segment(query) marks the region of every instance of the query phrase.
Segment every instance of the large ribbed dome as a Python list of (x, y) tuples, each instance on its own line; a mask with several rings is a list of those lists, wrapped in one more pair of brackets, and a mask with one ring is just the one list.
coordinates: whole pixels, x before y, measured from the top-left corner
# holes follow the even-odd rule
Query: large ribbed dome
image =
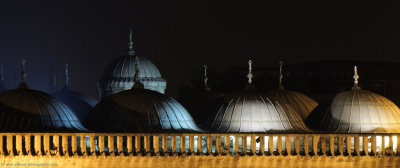
[(204, 125), (208, 131), (215, 132), (244, 133), (302, 133), (311, 131), (306, 126), (299, 114), (292, 109), (290, 105), (261, 94), (257, 93), (253, 84), (252, 83), (252, 63), (250, 59), (249, 64), (248, 84), (244, 91), (235, 92), (224, 97), (211, 104), (206, 110), (204, 115), (209, 117), (203, 121)]
[[(131, 33), (129, 45), (129, 50), (127, 55), (119, 58), (108, 65), (104, 73), (102, 78), (98, 82), (98, 88), (100, 97), (104, 97), (126, 90), (130, 89), (134, 85), (135, 63), (136, 53), (133, 48), (132, 35)], [(165, 93), (166, 85), (166, 80), (162, 78), (162, 77), (158, 69), (152, 62), (145, 58), (139, 56), (139, 71), (141, 72), (139, 75), (139, 79), (146, 89), (154, 90), (161, 93)]]
[(356, 72), (354, 76), (355, 80), (355, 84), (352, 91), (344, 92), (337, 94), (334, 98), (329, 108), (320, 120), (316, 120), (320, 122), (320, 129), (337, 133), (400, 133), (400, 109), (390, 100), (378, 94), (363, 90), (358, 86), (358, 76)]
[(269, 92), (269, 95), (274, 98), (283, 102), (290, 105), (292, 109), (299, 113), (301, 115), (303, 119), (306, 119), (308, 116), (318, 104), (312, 99), (305, 95), (301, 93), (295, 91), (284, 89), (279, 89)]
[[(25, 88), (17, 88), (19, 89), (10, 90), (0, 94), (0, 101), (10, 108), (7, 109), (14, 109), (9, 111), (7, 110), (0, 112), (2, 115), (2, 121), (8, 121), (7, 125), (16, 125), (13, 127), (7, 127), (16, 129), (21, 128), (27, 128), (24, 130), (41, 131), (48, 131), (71, 130), (69, 131), (77, 130), (82, 131), (86, 130), (82, 125), (72, 110), (66, 105), (57, 100), (53, 97), (45, 93), (38, 91)], [(17, 111), (18, 113), (7, 115), (14, 112)]]
[(179, 104), (176, 100), (163, 94), (151, 90), (140, 88), (132, 88), (132, 89), (120, 92), (114, 95), (103, 98), (98, 105), (96, 105), (92, 113), (89, 114), (84, 122), (87, 127), (97, 131), (118, 132), (187, 132), (200, 131), (190, 115), (183, 106)]

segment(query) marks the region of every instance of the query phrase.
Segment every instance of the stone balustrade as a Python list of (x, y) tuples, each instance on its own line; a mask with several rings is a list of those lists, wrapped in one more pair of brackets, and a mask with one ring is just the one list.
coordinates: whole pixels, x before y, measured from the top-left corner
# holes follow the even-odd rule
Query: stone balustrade
[(169, 134), (133, 133), (0, 133), (0, 144), (2, 147), (0, 150), (0, 155), (5, 156), (30, 155), (35, 156), (45, 155), (66, 156), (117, 156), (121, 155), (130, 156), (155, 156), (188, 155), (215, 156), (322, 156), (395, 156), (400, 155), (400, 141), (397, 140), (400, 134), (224, 134), (202, 133), (184, 133), (180, 134), (174, 133)]

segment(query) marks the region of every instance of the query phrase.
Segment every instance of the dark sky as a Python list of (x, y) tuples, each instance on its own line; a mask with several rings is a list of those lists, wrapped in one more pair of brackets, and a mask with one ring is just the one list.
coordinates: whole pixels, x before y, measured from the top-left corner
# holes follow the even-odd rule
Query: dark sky
[(128, 29), (131, 24), (135, 30), (134, 44), (138, 55), (150, 59), (157, 66), (168, 83), (167, 93), (175, 97), (178, 88), (189, 83), (189, 75), (191, 70), (200, 70), (203, 64), (208, 64), (210, 68), (225, 68), (233, 66), (247, 66), (247, 59), (252, 57), (255, 66), (275, 66), (282, 56), (288, 64), (319, 60), (380, 60), (396, 62), (400, 60), (400, 7), (397, 1), (359, 1), (341, 0), (323, 1), (319, 0), (311, 1), (292, 0), (264, 3), (252, 3), (245, 0), (235, 4), (229, 0), (223, 1), (190, 0), (180, 1), (165, 0), (155, 1), (142, 0), (138, 1), (127, 0), (109, 1), (94, 0), (90, 1), (66, 1), (0, 0), (0, 63), (4, 65), (7, 88), (13, 88), (18, 84), (20, 68), (19, 60), (22, 56), (27, 62), (28, 84), (33, 88), (45, 91), (49, 90), (49, 71), (50, 67), (57, 74), (59, 87), (63, 82), (63, 64), (70, 63), (71, 88), (97, 97), (96, 83), (108, 63), (127, 53)]

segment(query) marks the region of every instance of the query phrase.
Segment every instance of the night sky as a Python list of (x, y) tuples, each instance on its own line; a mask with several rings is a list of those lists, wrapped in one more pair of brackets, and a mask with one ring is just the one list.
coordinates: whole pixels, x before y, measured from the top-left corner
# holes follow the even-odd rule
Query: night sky
[(224, 1), (189, 0), (185, 1), (162, 0), (158, 1), (103, 1), (99, 0), (85, 1), (68, 1), (0, 0), (0, 64), (4, 64), (6, 87), (15, 88), (20, 79), (20, 58), (25, 58), (27, 67), (27, 81), (31, 88), (48, 92), (50, 84), (50, 68), (57, 74), (58, 89), (62, 87), (64, 81), (63, 77), (64, 63), (70, 64), (70, 84), (73, 89), (97, 97), (96, 82), (101, 76), (106, 66), (113, 60), (126, 54), (128, 47), (129, 26), (134, 28), (134, 41), (137, 55), (150, 59), (159, 69), (167, 82), (167, 94), (176, 97), (178, 88), (190, 83), (190, 71), (201, 70), (203, 64), (208, 64), (210, 69), (225, 68), (235, 66), (246, 66), (249, 58), (253, 59), (254, 67), (267, 66), (277, 66), (278, 60), (283, 57), (287, 64), (321, 60), (373, 60), (396, 62), (400, 61), (400, 7), (397, 1), (358, 1), (340, 0), (324, 1), (319, 0), (311, 1), (283, 1), (259, 4), (242, 1), (235, 3), (228, 0)]

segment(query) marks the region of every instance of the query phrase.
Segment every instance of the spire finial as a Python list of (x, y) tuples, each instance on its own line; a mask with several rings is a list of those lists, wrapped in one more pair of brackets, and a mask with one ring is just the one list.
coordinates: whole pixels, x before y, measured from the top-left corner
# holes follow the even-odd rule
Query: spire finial
[(279, 65), (280, 65), (279, 70), (279, 89), (283, 90), (284, 88), (282, 83), (283, 77), (283, 62), (284, 61), (280, 60)]
[(252, 84), (252, 80), (253, 76), (252, 71), (252, 61), (251, 58), (248, 62), (249, 66), (249, 71), (247, 76), (248, 78), (248, 83), (251, 84)]
[(26, 78), (25, 67), (25, 59), (23, 58), (21, 58), (22, 71), (21, 72), (21, 82), (18, 87), (19, 88), (27, 88), (27, 84), (25, 82)]
[(134, 82), (133, 88), (138, 88), (143, 89), (144, 87), (144, 85), (140, 82), (139, 77), (140, 72), (139, 67), (139, 57), (136, 56), (135, 59), (135, 71), (134, 78), (135, 84)]
[(67, 64), (65, 64), (65, 84), (64, 88), (66, 89), (69, 88), (69, 65)]
[(211, 90), (208, 85), (207, 69), (207, 65), (205, 65), (203, 66), (204, 70), (204, 88), (206, 91), (210, 91)]
[(133, 30), (134, 29), (130, 28), (129, 41), (129, 46), (128, 55), (135, 55), (136, 54), (134, 49), (133, 46)]
[(353, 85), (352, 90), (361, 90), (361, 89), (358, 85), (359, 82), (358, 81), (359, 78), (357, 70), (357, 66), (354, 66), (354, 73), (353, 77), (354, 81), (354, 87)]

